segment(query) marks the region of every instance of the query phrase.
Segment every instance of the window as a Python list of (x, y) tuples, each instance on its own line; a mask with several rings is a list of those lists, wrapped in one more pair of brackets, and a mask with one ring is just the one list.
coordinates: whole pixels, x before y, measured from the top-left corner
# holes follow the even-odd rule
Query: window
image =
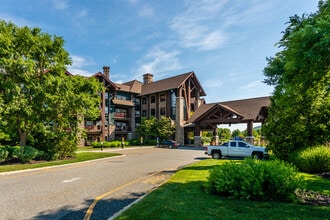
[(155, 96), (151, 96), (151, 101), (149, 102), (154, 103), (155, 103), (156, 99), (156, 97)]
[(152, 108), (150, 114), (151, 116), (155, 116), (156, 114), (155, 115), (156, 112), (154, 108)]
[(160, 110), (160, 115), (165, 115), (166, 112), (165, 107), (161, 107)]
[(115, 99), (120, 100), (128, 100), (128, 98), (126, 96), (117, 94), (115, 95)]
[(140, 117), (140, 111), (135, 111), (135, 117)]
[(147, 110), (142, 110), (142, 117), (147, 117)]
[(236, 142), (230, 142), (230, 147), (236, 147)]
[(140, 105), (140, 99), (138, 98), (134, 98), (134, 102), (136, 105)]
[(163, 93), (164, 94), (160, 94), (160, 102), (164, 102), (165, 100), (165, 94)]
[(86, 122), (86, 126), (93, 126), (94, 122), (92, 121), (86, 121), (85, 124)]
[(144, 98), (142, 98), (142, 104), (147, 104), (147, 100), (144, 96)]
[(238, 146), (241, 147), (247, 147), (247, 144), (243, 142), (238, 142)]

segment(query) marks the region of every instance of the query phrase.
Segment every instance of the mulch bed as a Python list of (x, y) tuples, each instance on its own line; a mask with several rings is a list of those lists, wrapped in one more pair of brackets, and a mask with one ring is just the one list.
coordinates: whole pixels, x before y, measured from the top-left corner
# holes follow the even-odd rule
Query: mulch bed
[[(302, 201), (303, 204), (317, 206), (330, 206), (330, 196), (320, 194), (316, 192), (312, 191), (300, 191), (298, 196)], [(326, 172), (318, 174), (321, 177), (330, 181), (330, 177), (330, 172)], [(330, 184), (330, 182), (329, 181), (329, 186)]]

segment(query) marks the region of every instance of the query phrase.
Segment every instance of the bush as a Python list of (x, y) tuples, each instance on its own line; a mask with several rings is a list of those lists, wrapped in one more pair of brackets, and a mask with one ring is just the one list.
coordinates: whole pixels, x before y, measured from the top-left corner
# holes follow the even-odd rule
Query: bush
[(20, 147), (15, 149), (13, 153), (13, 156), (17, 156), (21, 161), (23, 163), (27, 163), (38, 155), (38, 150), (30, 146), (20, 146)]
[(20, 146), (7, 146), (5, 147), (8, 152), (7, 158), (13, 158), (14, 154), (14, 152), (15, 150), (20, 148)]
[(7, 158), (9, 153), (8, 152), (6, 148), (2, 146), (0, 146), (0, 162), (5, 160)]
[(289, 202), (293, 202), (297, 200), (296, 198), (295, 191), (302, 186), (302, 179), (298, 174), (297, 169), (293, 166), (284, 162), (278, 161), (261, 161), (249, 159), (245, 159), (241, 164), (233, 162), (226, 163), (211, 170), (206, 187), (211, 192), (219, 195), (241, 199), (274, 201)]
[[(122, 146), (122, 142), (118, 140), (114, 140), (116, 141), (107, 142), (103, 142), (103, 146), (102, 144), (103, 148), (111, 147), (110, 148), (120, 147)], [(93, 148), (101, 148), (101, 142), (92, 142), (91, 144)], [(128, 140), (127, 142), (126, 140), (124, 143), (124, 146), (128, 146), (129, 144)]]
[(324, 146), (314, 146), (316, 147), (312, 147), (304, 149), (299, 150), (293, 153), (289, 158), (290, 161), (297, 166), (299, 170), (303, 172), (312, 173), (329, 172), (330, 170), (330, 147)]
[(101, 147), (101, 143), (99, 142), (92, 142), (91, 145), (93, 148), (97, 148)]
[(147, 139), (143, 141), (143, 144), (148, 146), (152, 146), (155, 145), (153, 146), (157, 145), (157, 140), (151, 139)]

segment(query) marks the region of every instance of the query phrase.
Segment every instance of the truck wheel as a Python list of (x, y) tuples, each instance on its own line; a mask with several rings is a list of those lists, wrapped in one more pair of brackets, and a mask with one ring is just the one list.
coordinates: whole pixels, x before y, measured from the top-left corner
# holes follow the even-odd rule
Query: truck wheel
[(260, 153), (254, 153), (252, 157), (255, 159), (260, 160), (263, 158), (262, 154)]
[(220, 159), (221, 155), (218, 151), (214, 151), (213, 153), (212, 151), (212, 158), (215, 159)]

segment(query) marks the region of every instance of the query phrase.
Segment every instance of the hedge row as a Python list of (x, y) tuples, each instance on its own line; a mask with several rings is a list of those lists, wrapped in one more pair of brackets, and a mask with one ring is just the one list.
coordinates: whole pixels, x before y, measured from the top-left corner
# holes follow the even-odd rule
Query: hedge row
[[(118, 140), (116, 140), (114, 141), (107, 142), (102, 142), (102, 147), (104, 148), (121, 147), (122, 147), (122, 141)], [(124, 141), (124, 147), (129, 146), (140, 146), (141, 144), (140, 140), (136, 139), (131, 139), (133, 140)], [(156, 140), (143, 140), (143, 141), (142, 145), (147, 146), (152, 146), (157, 144)], [(94, 148), (100, 148), (101, 146), (101, 142), (92, 142), (91, 145)]]

